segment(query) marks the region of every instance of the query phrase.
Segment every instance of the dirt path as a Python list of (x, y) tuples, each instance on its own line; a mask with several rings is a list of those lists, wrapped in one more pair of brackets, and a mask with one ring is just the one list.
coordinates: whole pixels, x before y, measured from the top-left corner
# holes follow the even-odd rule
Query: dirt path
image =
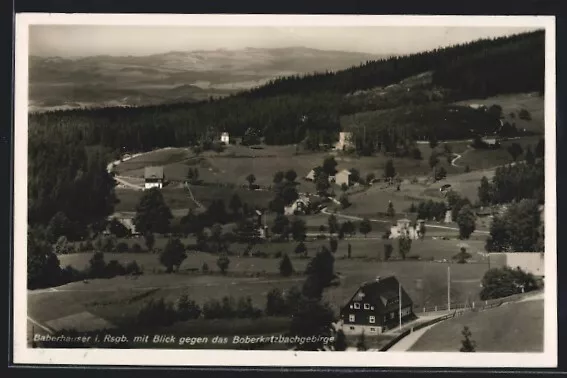
[(196, 199), (193, 194), (189, 184), (185, 183), (185, 188), (188, 190), (189, 194), (190, 197), (195, 204), (201, 209), (205, 209), (205, 206)]
[(408, 351), (429, 329), (442, 322), (440, 322), (425, 327), (409, 334), (403, 338), (391, 347), (388, 352), (392, 351), (397, 352), (404, 351)]

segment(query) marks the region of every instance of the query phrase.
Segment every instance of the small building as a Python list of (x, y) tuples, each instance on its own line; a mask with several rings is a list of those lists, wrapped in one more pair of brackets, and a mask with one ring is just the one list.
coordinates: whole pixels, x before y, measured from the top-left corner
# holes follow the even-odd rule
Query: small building
[(223, 132), (220, 139), (221, 141), (222, 142), (228, 145), (230, 143), (230, 139), (229, 134), (228, 132)]
[(519, 268), (526, 272), (533, 274), (536, 278), (543, 278), (545, 275), (545, 267), (544, 252), (495, 252), (488, 254), (491, 268), (498, 268), (506, 266), (513, 269)]
[(304, 215), (309, 207), (310, 203), (310, 199), (308, 197), (304, 196), (300, 196), (299, 198), (294, 201), (291, 205), (287, 206), (284, 207), (284, 214), (287, 215), (295, 215), (300, 214)]
[(145, 167), (144, 174), (144, 189), (159, 188), (159, 189), (163, 188), (164, 178), (164, 171), (162, 166), (149, 166)]
[(343, 332), (350, 335), (354, 335), (363, 333), (367, 335), (380, 334), (386, 330), (398, 326), (401, 318), (402, 323), (415, 318), (413, 311), (413, 304), (412, 300), (394, 275), (386, 277), (377, 277), (375, 281), (365, 283), (360, 287), (349, 301), (340, 311), (340, 315)]
[(312, 169), (305, 177), (306, 180), (313, 181), (315, 180), (315, 169)]
[(342, 186), (343, 183), (350, 187), (351, 183), (350, 179), (351, 173), (350, 171), (346, 169), (339, 172), (334, 176), (336, 180), (334, 180), (337, 185)]
[(339, 132), (339, 141), (335, 144), (335, 149), (341, 151), (353, 148), (354, 146), (352, 134), (351, 132)]
[(484, 142), (488, 147), (493, 148), (497, 147), (500, 145), (500, 141), (498, 139), (494, 138), (482, 138), (482, 142)]
[(390, 239), (396, 239), (402, 237), (408, 237), (413, 240), (418, 239), (420, 235), (418, 231), (419, 231), (419, 223), (425, 221), (421, 220), (417, 222), (417, 227), (413, 226), (411, 220), (404, 218), (398, 219), (395, 225), (391, 226), (390, 231)]

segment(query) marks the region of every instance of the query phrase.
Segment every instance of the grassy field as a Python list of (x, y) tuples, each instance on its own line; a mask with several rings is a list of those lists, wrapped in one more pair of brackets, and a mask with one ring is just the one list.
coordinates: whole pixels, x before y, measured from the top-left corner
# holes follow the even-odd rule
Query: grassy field
[[(495, 104), (500, 105), (504, 116), (503, 122), (515, 123), (518, 129), (524, 129), (537, 132), (544, 132), (544, 98), (536, 93), (521, 93), (517, 94), (501, 95), (484, 99), (473, 99), (460, 102), (457, 104), (466, 105), (475, 104), (484, 105), (488, 107)], [(518, 116), (520, 109), (527, 109), (531, 115), (532, 120), (521, 120)], [(514, 112), (514, 118), (509, 114)]]
[(543, 299), (523, 302), (508, 304), (482, 312), (471, 312), (456, 318), (445, 321), (431, 328), (413, 345), (410, 351), (456, 352), (460, 349), (462, 337), (461, 332), (464, 326), (468, 326), (472, 334), (471, 339), (477, 343), (476, 351), (481, 352), (543, 352), (544, 318), (544, 304)]
[[(161, 190), (161, 192), (167, 205), (172, 209), (183, 209), (187, 210), (196, 208), (196, 204), (189, 196), (187, 191), (182, 188), (170, 187), (166, 187)], [(119, 201), (115, 206), (115, 212), (128, 212), (135, 211), (137, 205), (145, 192), (141, 191), (128, 189), (116, 188), (115, 190), (116, 196)]]

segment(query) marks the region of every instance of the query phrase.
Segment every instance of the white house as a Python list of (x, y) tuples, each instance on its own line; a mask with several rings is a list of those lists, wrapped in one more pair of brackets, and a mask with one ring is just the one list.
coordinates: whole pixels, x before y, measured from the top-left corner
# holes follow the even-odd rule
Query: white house
[(391, 226), (390, 231), (390, 238), (393, 239), (399, 238), (403, 236), (408, 237), (414, 240), (419, 239), (420, 235), (419, 229), (421, 224), (425, 222), (424, 220), (417, 220), (417, 226), (412, 226), (410, 220), (405, 218), (397, 220), (395, 225)]
[(343, 151), (341, 150), (349, 149), (354, 147), (354, 144), (352, 140), (352, 133), (350, 132), (340, 132), (339, 135), (339, 140), (336, 144), (334, 149)]
[(144, 174), (144, 189), (159, 188), (159, 189), (163, 188), (164, 176), (163, 166), (149, 166), (145, 167)]
[(345, 169), (337, 173), (336, 173), (334, 182), (341, 187), (343, 183), (347, 185), (348, 186), (350, 186), (351, 182), (350, 181), (351, 172), (350, 171)]
[(228, 145), (230, 141), (229, 133), (227, 132), (223, 132), (220, 139), (221, 141), (222, 142)]

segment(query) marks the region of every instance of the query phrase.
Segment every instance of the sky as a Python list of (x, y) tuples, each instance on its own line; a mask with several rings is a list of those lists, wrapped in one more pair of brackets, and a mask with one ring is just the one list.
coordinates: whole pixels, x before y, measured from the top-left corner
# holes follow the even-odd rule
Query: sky
[(96, 55), (133, 56), (148, 55), (174, 51), (182, 51), (255, 48), (305, 47), (326, 50), (334, 50), (360, 52), (379, 54), (407, 54), (479, 39), (496, 37), (519, 33), (536, 29), (523, 27), (483, 27), (395, 26), (287, 27), (233, 26), (227, 27), (141, 26), (93, 25), (31, 25), (29, 31), (29, 55), (48, 56), (75, 57)]

